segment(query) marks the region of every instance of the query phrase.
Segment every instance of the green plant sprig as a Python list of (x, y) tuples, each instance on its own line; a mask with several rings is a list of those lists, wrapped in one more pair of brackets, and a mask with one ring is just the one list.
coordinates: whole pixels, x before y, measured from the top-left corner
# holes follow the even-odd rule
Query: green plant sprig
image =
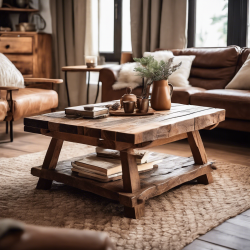
[(149, 80), (150, 79), (152, 83), (154, 81), (167, 80), (170, 75), (177, 70), (181, 66), (182, 62), (178, 63), (180, 64), (174, 65), (172, 66), (174, 58), (175, 57), (171, 58), (167, 61), (166, 62), (162, 60), (158, 62), (158, 61), (155, 60), (153, 56), (148, 56), (150, 57), (134, 58), (134, 61), (139, 63), (142, 64), (136, 67), (135, 67), (134, 71), (139, 73), (138, 74), (138, 75)]
[(143, 97), (147, 95), (146, 90), (147, 90), (147, 86), (148, 84), (152, 84), (154, 81), (167, 80), (169, 76), (177, 70), (181, 66), (182, 62), (178, 63), (180, 64), (174, 65), (172, 66), (174, 58), (174, 57), (171, 58), (167, 61), (162, 61), (164, 60), (159, 61), (159, 62), (155, 60), (153, 56), (147, 56), (149, 57), (135, 58), (134, 57), (134, 61), (140, 63), (140, 65), (134, 68), (134, 71), (139, 73), (137, 74), (146, 80), (145, 81), (143, 92)]

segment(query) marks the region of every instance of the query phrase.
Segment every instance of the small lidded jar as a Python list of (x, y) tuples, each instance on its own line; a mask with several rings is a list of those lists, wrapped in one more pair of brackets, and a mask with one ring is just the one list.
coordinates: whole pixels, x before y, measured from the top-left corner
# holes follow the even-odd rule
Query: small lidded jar
[(97, 65), (97, 57), (95, 56), (85, 56), (85, 60), (86, 62), (87, 68), (95, 68)]

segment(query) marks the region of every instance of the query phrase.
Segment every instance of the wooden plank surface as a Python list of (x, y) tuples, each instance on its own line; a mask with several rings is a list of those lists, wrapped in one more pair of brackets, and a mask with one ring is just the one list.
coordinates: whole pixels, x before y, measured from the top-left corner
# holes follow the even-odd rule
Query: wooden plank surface
[(26, 126), (35, 127), (74, 134), (80, 134), (93, 137), (123, 142), (133, 143), (135, 144), (163, 138), (168, 138), (177, 135), (193, 131), (202, 129), (225, 120), (225, 110), (191, 105), (173, 104), (172, 110), (162, 111), (156, 111), (155, 115), (151, 116), (125, 117), (115, 117), (111, 116), (104, 119), (70, 119), (65, 116), (64, 112), (59, 112), (26, 118), (25, 118), (24, 123)]
[(250, 217), (248, 217), (250, 216), (240, 215), (238, 216), (230, 219), (227, 221), (233, 224), (248, 228), (249, 230), (250, 228)]
[(200, 239), (211, 243), (221, 245), (219, 246), (227, 247), (231, 249), (244, 250), (250, 249), (250, 240), (245, 239), (229, 234), (224, 233), (217, 230), (213, 230), (200, 237)]
[(182, 249), (185, 250), (224, 250), (229, 249), (231, 248), (224, 247), (211, 243), (201, 240), (197, 239), (187, 246)]
[[(250, 236), (249, 238), (250, 232), (250, 227), (247, 227), (235, 224), (229, 222), (225, 222), (223, 223), (217, 227), (216, 226), (216, 230), (226, 234), (234, 235), (234, 236), (248, 240), (250, 240)], [(249, 247), (250, 249), (250, 244)]]
[[(55, 180), (77, 188), (103, 196), (107, 198), (116, 200), (128, 207), (135, 207), (150, 198), (161, 194), (176, 186), (196, 178), (199, 176), (212, 171), (210, 164), (205, 164), (204, 166), (194, 165), (193, 158), (182, 157), (171, 155), (166, 155), (166, 158), (162, 162), (158, 164), (158, 168), (151, 170), (151, 171), (140, 174), (140, 190), (139, 185), (137, 181), (133, 187), (133, 190), (128, 190), (124, 193), (123, 180), (119, 180), (112, 182), (104, 183), (85, 178), (80, 177), (71, 171), (71, 162), (83, 158), (79, 157), (60, 162), (54, 171), (40, 168), (42, 167), (36, 167), (32, 168), (31, 173), (38, 177), (50, 180)], [(133, 181), (133, 175), (131, 179)]]

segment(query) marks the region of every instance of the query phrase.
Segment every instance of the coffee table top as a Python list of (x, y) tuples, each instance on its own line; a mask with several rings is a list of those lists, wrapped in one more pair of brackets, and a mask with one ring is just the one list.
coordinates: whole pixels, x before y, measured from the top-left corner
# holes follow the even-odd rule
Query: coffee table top
[[(132, 143), (136, 144), (170, 137), (189, 132), (206, 128), (225, 120), (225, 109), (220, 109), (191, 105), (185, 105), (173, 103), (171, 110), (163, 111), (156, 111), (155, 115), (147, 116), (139, 116), (135, 117), (123, 116), (112, 116), (102, 119), (84, 119), (80, 118), (76, 119), (72, 119), (65, 117), (64, 111), (57, 112), (40, 115), (27, 118), (24, 119), (24, 124), (26, 127), (33, 128), (35, 133), (41, 129), (45, 130), (61, 132), (69, 134), (77, 134), (92, 137), (115, 141), (122, 142)], [(109, 104), (114, 102), (103, 103), (95, 104), (94, 106), (99, 106)], [(92, 106), (94, 105), (84, 105), (87, 106)]]

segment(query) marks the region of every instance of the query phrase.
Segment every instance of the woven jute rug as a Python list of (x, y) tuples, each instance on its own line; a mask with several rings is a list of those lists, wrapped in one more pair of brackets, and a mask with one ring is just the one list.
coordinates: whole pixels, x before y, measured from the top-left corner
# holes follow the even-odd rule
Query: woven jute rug
[[(148, 200), (145, 207), (145, 216), (138, 220), (130, 219), (123, 217), (123, 206), (113, 201), (79, 190), (56, 183), (50, 191), (36, 190), (35, 187), (38, 179), (30, 174), (31, 167), (41, 165), (44, 158), (45, 152), (40, 152), (12, 158), (0, 158), (0, 218), (10, 217), (32, 224), (59, 227), (107, 231), (118, 249), (181, 249), (198, 237), (224, 221), (250, 208), (250, 166), (244, 166), (218, 162), (214, 164), (217, 169), (213, 173), (214, 181), (211, 185), (189, 184), (183, 185), (159, 196)], [(66, 143), (61, 152), (61, 160), (83, 155), (94, 151), (93, 147), (70, 143)]]

